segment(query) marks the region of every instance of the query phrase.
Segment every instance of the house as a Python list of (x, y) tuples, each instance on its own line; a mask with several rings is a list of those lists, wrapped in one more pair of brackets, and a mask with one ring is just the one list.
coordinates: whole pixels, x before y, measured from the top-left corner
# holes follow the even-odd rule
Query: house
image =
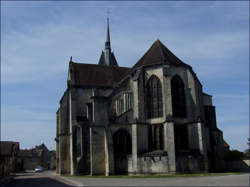
[(33, 170), (36, 168), (34, 167), (41, 166), (45, 168), (43, 169), (50, 169), (51, 156), (49, 151), (45, 144), (40, 144), (42, 145), (35, 146), (35, 148), (29, 149), (24, 149), (19, 151), (17, 155), (18, 169), (21, 170)]
[(1, 171), (0, 169), (1, 176), (5, 177), (6, 176), (10, 175), (11, 172), (15, 172), (17, 163), (16, 157), (19, 150), (19, 142), (7, 141), (1, 141), (0, 144), (0, 155), (1, 159), (0, 162)]

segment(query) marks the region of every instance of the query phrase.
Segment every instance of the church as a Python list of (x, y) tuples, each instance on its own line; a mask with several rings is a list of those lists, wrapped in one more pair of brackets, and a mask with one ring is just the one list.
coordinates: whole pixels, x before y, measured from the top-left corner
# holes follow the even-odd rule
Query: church
[(111, 48), (109, 25), (108, 19), (105, 47), (100, 56), (98, 64), (74, 63), (71, 56), (68, 67), (67, 88), (60, 100), (59, 107), (56, 113), (57, 120), (56, 131), (56, 171), (60, 174), (70, 174), (103, 175), (126, 174), (130, 175), (137, 174), (151, 174), (191, 172), (212, 172), (224, 170), (224, 158), (223, 135), (222, 131), (218, 129), (216, 122), (216, 114), (211, 95), (203, 92), (203, 86), (191, 66), (185, 63), (172, 53), (160, 40), (156, 40), (141, 58), (131, 68), (120, 67)]

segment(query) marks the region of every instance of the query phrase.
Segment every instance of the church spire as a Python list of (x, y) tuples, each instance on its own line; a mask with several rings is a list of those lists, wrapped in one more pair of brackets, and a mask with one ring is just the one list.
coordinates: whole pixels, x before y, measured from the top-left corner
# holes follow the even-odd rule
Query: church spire
[(118, 66), (118, 64), (112, 51), (111, 50), (110, 36), (109, 25), (109, 18), (107, 15), (107, 26), (106, 37), (105, 46), (104, 50), (103, 50), (99, 60), (99, 65), (112, 66)]
[(110, 49), (111, 48), (110, 43), (110, 38), (109, 25), (109, 17), (107, 17), (107, 31), (106, 36), (105, 49)]

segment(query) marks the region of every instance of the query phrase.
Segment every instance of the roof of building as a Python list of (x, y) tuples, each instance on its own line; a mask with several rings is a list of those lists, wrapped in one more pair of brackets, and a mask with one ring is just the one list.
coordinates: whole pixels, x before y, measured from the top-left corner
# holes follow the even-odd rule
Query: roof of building
[(117, 66), (118, 66), (118, 64), (114, 55), (113, 52), (110, 52), (108, 53), (109, 57), (109, 62), (106, 61), (104, 52), (102, 51), (98, 64), (101, 65)]
[(212, 95), (208, 94), (204, 92), (201, 94), (212, 97)]
[(230, 147), (228, 143), (224, 140), (223, 139), (223, 143), (224, 147), (229, 148)]
[(188, 65), (184, 63), (169, 50), (160, 40), (156, 40), (149, 49), (138, 62), (134, 65), (132, 69), (143, 66), (148, 65), (159, 64), (163, 64), (177, 66), (188, 66)]
[(93, 64), (87, 64), (71, 62), (72, 68), (73, 73), (74, 71), (75, 77), (75, 85), (78, 86), (84, 86), (105, 87), (109, 87), (113, 88), (125, 75), (129, 72), (130, 68), (125, 67), (109, 66)]
[(20, 150), (17, 155), (20, 157), (33, 157), (34, 154), (33, 154), (32, 150), (23, 149), (25, 150)]
[(8, 156), (12, 155), (12, 154), (14, 150), (15, 147), (17, 151), (19, 148), (19, 142), (5, 141), (1, 141), (0, 144), (0, 150), (1, 148), (0, 155), (3, 156)]
[(104, 51), (102, 51), (98, 64), (100, 65), (113, 66), (118, 66), (118, 64), (115, 57), (113, 52), (111, 52), (111, 44), (110, 39), (109, 22), (109, 18), (107, 18), (107, 29), (106, 36), (105, 47)]

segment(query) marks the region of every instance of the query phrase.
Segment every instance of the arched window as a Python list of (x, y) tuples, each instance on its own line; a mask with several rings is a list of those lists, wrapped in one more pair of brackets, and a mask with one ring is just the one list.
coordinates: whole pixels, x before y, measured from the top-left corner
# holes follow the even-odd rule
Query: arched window
[(119, 157), (124, 155), (131, 154), (132, 152), (132, 143), (130, 134), (125, 130), (124, 129), (120, 129), (115, 133), (113, 137), (114, 147), (114, 152), (116, 157)]
[(153, 118), (162, 117), (163, 113), (162, 95), (162, 88), (160, 79), (154, 75), (152, 75), (148, 81), (147, 84), (147, 108), (148, 118)]
[(176, 117), (186, 117), (186, 102), (185, 95), (184, 84), (181, 78), (177, 75), (176, 75), (172, 78), (171, 83), (171, 88), (172, 102), (173, 116)]

